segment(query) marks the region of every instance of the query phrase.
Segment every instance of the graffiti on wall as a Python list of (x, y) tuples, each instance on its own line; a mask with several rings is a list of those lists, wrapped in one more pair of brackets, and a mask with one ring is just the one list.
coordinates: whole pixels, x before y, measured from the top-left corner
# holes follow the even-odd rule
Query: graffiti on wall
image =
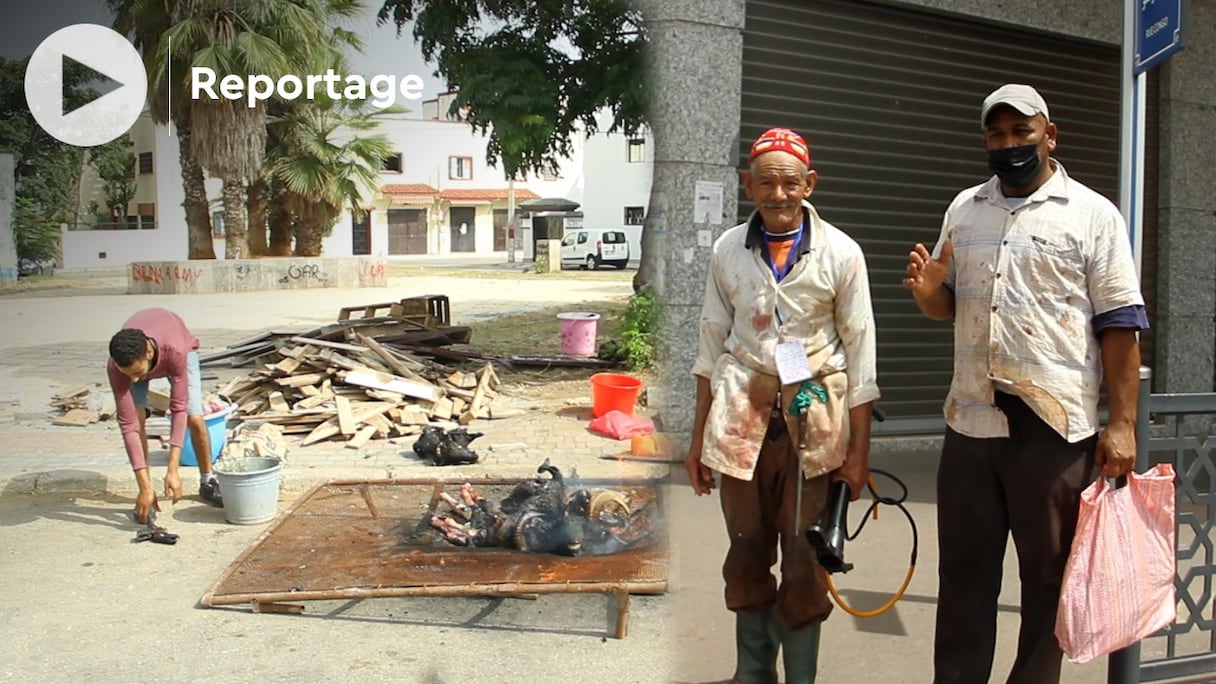
[(202, 276), (202, 268), (176, 265), (168, 266), (158, 266), (149, 264), (131, 263), (131, 277), (134, 282), (161, 285), (165, 283), (183, 283), (188, 284), (197, 282)]

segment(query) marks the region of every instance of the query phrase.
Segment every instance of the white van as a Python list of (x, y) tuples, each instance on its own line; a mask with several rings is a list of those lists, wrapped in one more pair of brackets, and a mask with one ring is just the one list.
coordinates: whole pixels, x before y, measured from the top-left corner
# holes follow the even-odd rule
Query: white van
[(628, 244), (625, 233), (621, 230), (591, 229), (569, 229), (561, 242), (561, 261), (563, 267), (578, 266), (592, 271), (603, 264), (610, 264), (619, 269), (625, 269), (630, 257)]

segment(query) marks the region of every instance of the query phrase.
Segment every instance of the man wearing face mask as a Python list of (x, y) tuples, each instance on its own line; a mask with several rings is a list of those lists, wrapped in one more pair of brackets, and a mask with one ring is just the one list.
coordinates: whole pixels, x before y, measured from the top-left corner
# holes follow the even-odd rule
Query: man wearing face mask
[[(697, 380), (694, 426), (685, 464), (696, 495), (708, 494), (717, 487), (715, 473), (721, 474), (720, 500), (730, 544), (723, 567), (726, 608), (735, 613), (737, 664), (732, 683), (775, 684), (778, 649), (782, 655), (787, 684), (811, 684), (816, 678), (820, 627), (831, 611), (825, 578), (804, 532), (825, 505), (830, 482), (847, 481), (856, 500), (867, 479), (872, 401), (877, 400), (874, 323), (864, 255), (856, 242), (822, 218), (808, 201), (817, 180), (805, 139), (788, 129), (774, 128), (761, 135), (751, 147), (749, 169), (743, 176), (744, 190), (757, 206), (749, 220), (724, 232), (713, 245), (701, 315), (698, 353), (692, 371)], [(781, 549), (780, 584), (771, 572)]]
[[(1040, 93), (1026, 84), (1006, 84), (984, 99), (981, 112), (982, 139), (994, 177), (958, 194), (945, 213), (939, 240), (932, 254), (920, 243), (911, 252), (905, 283), (923, 314), (934, 320), (954, 319), (954, 374), (944, 411), (947, 424), (938, 474), (939, 593), (935, 642), (935, 684), (989, 682), (996, 634), (996, 614), (1007, 539), (1012, 533), (1022, 579), (1021, 622), (1017, 654), (1007, 682), (1042, 684), (1059, 681), (1062, 654), (1053, 632), (1060, 587), (1077, 520), (1080, 494), (1099, 472), (1111, 478), (1128, 473), (1134, 465), (1139, 352), (1136, 332), (1148, 326), (1125, 222), (1111, 202), (1070, 176), (1056, 158), (1057, 128)], [(1104, 376), (1109, 396), (1109, 421), (1100, 427), (1097, 414), (1099, 386)]]

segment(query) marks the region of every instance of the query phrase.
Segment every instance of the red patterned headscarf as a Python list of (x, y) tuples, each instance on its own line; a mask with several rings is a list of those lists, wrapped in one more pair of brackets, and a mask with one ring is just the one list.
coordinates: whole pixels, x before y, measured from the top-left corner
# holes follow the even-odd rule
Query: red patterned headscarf
[(749, 162), (754, 160), (763, 153), (775, 151), (783, 151), (792, 154), (798, 158), (809, 168), (811, 164), (810, 150), (805, 140), (792, 130), (785, 128), (771, 128), (763, 133), (752, 145), (749, 157)]

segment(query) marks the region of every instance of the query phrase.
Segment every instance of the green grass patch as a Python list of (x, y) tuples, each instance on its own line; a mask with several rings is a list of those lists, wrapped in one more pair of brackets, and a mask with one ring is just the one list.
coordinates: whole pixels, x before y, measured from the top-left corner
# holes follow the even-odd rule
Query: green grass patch
[(471, 324), (472, 330), (471, 343), (466, 346), (455, 346), (487, 355), (505, 357), (513, 355), (560, 355), (562, 349), (558, 313), (575, 311), (588, 311), (600, 314), (600, 318), (597, 322), (597, 344), (602, 345), (606, 340), (613, 339), (620, 335), (622, 323), (621, 319), (626, 308), (626, 301), (586, 301), (549, 307), (528, 313), (508, 315)]

